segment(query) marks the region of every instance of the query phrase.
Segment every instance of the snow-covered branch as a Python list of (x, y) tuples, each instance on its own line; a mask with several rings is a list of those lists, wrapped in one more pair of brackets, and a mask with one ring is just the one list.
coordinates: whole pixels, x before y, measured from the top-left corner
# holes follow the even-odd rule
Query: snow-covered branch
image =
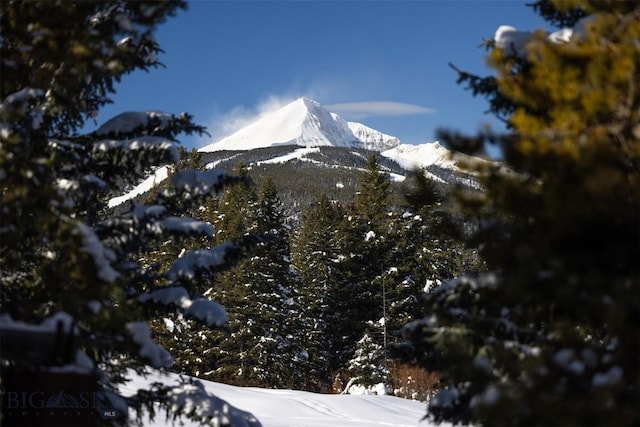
[(173, 286), (154, 290), (148, 293), (141, 294), (138, 299), (143, 303), (151, 302), (167, 306), (173, 305), (182, 309), (185, 316), (194, 318), (206, 324), (211, 327), (222, 328), (226, 327), (228, 320), (227, 314), (221, 305), (213, 301), (203, 298), (191, 299), (186, 289), (180, 286)]
[(234, 257), (238, 255), (241, 250), (237, 245), (230, 242), (225, 242), (211, 249), (196, 250), (189, 252), (182, 257), (174, 261), (165, 274), (172, 281), (177, 281), (181, 279), (193, 279), (199, 271), (213, 270), (226, 264)]
[(127, 323), (127, 328), (133, 340), (139, 347), (139, 355), (143, 358), (148, 359), (152, 366), (157, 368), (164, 367), (169, 367), (173, 365), (174, 361), (169, 352), (161, 346), (156, 343), (151, 336), (151, 332), (149, 327), (145, 322), (137, 321), (135, 322)]

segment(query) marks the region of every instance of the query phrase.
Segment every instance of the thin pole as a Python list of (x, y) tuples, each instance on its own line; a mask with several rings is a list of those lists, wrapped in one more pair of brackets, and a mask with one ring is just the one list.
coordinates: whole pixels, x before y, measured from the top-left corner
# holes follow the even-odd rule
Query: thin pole
[(385, 282), (384, 273), (383, 271), (382, 278), (383, 304), (383, 336), (384, 358), (384, 362), (385, 372), (387, 369), (387, 340), (386, 307), (386, 289)]

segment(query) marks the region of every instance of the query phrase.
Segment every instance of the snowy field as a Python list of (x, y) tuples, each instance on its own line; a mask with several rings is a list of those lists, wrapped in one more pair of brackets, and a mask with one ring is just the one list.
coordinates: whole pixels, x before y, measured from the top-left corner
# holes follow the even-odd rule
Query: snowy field
[[(327, 395), (299, 391), (236, 387), (202, 380), (207, 392), (214, 394), (237, 408), (252, 413), (266, 427), (369, 427), (384, 426), (407, 427), (430, 427), (429, 422), (420, 422), (425, 413), (426, 404), (391, 396), (355, 395)], [(136, 377), (120, 390), (126, 395), (132, 393), (137, 389), (155, 381), (173, 383), (178, 376), (171, 374), (166, 375), (154, 374), (144, 378)], [(159, 413), (153, 421), (146, 420), (146, 426), (166, 426), (172, 424), (165, 419), (164, 413)], [(183, 418), (184, 425), (189, 427), (200, 425)]]

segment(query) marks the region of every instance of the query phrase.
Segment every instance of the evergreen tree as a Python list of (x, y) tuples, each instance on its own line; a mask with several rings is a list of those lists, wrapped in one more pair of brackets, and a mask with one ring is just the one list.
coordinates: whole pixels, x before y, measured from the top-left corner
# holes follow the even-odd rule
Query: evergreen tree
[[(201, 297), (192, 288), (192, 278), (211, 276), (236, 261), (244, 245), (228, 243), (188, 253), (165, 268), (146, 266), (136, 256), (151, 242), (179, 234), (213, 237), (211, 226), (182, 215), (188, 207), (235, 180), (222, 171), (179, 172), (149, 205), (132, 205), (120, 213), (108, 209), (107, 202), (126, 185), (137, 182), (156, 166), (178, 162), (176, 139), (180, 133), (203, 132), (203, 128), (192, 123), (191, 116), (155, 112), (125, 113), (104, 123), (95, 133), (78, 135), (86, 119), (95, 116), (124, 74), (157, 66), (160, 48), (153, 38), (154, 28), (185, 5), (180, 0), (156, 3), (116, 1), (85, 2), (37, 1), (27, 2), (13, 1), (0, 4), (0, 128), (0, 179), (1, 213), (0, 238), (2, 357), (2, 396), (23, 380), (55, 381), (56, 371), (50, 366), (73, 365), (70, 375), (95, 390), (103, 408), (120, 408), (122, 417), (113, 423), (128, 424), (127, 407), (145, 408), (153, 415), (158, 406), (175, 415), (184, 414), (202, 423), (219, 424), (225, 422), (260, 424), (252, 417), (207, 394), (199, 384), (185, 381), (175, 386), (158, 385), (123, 398), (115, 387), (125, 382), (129, 370), (144, 371), (147, 364), (160, 368), (171, 366), (172, 356), (153, 340), (146, 320), (169, 310), (178, 310), (186, 317), (218, 329), (226, 325), (226, 313), (217, 303)], [(198, 408), (185, 406), (186, 396), (205, 405)], [(3, 424), (15, 422), (2, 410)]]
[[(446, 207), (446, 199), (442, 189), (429, 179), (423, 170), (418, 170), (413, 176), (406, 198), (410, 205), (400, 209), (396, 208), (388, 215), (387, 242), (382, 260), (383, 270), (374, 279), (372, 283), (376, 289), (382, 289), (382, 318), (379, 323), (384, 326), (379, 333), (373, 336), (387, 354), (390, 349), (393, 357), (393, 350), (401, 338), (402, 327), (408, 323), (422, 317), (422, 297), (425, 291), (435, 288), (442, 282), (455, 277), (472, 268), (476, 268), (476, 252), (465, 247), (465, 235), (461, 222), (450, 208)], [(406, 381), (406, 378), (393, 378), (394, 381)], [(389, 364), (379, 365), (381, 370)], [(395, 370), (396, 375), (403, 371)]]
[[(229, 308), (229, 330), (230, 334), (227, 339), (220, 334), (217, 339), (216, 353), (217, 367), (215, 371), (209, 373), (214, 380), (237, 384), (246, 385), (247, 368), (253, 362), (248, 359), (247, 353), (253, 338), (251, 329), (256, 321), (251, 317), (254, 313), (249, 311), (249, 306), (252, 295), (245, 274), (245, 266), (239, 264), (218, 276), (207, 294)], [(243, 239), (249, 229), (256, 229), (256, 223), (254, 214), (256, 210), (256, 195), (253, 183), (249, 181), (247, 165), (240, 163), (233, 170), (234, 174), (245, 177), (246, 181), (226, 188), (214, 214), (214, 223), (216, 230), (216, 238), (218, 242), (229, 240), (234, 241), (239, 241)]]
[[(216, 346), (221, 337), (221, 333), (184, 317), (180, 311), (176, 310), (149, 321), (149, 325), (157, 342), (174, 356), (174, 364), (171, 371), (201, 378), (211, 378), (211, 372), (218, 366), (214, 356)], [(139, 256), (148, 265), (158, 265), (165, 270), (173, 261), (190, 251), (200, 248), (211, 248), (216, 240), (208, 236), (190, 236), (172, 235), (170, 239), (163, 239), (149, 245)], [(146, 196), (146, 202), (151, 205), (161, 190), (169, 188), (171, 179), (175, 174), (189, 170), (202, 168), (201, 154), (195, 150), (189, 152), (180, 146), (180, 161), (172, 170), (167, 180), (152, 189)], [(214, 214), (218, 201), (214, 196), (202, 199), (198, 204), (189, 206), (188, 213), (191, 217), (211, 226), (214, 220)], [(211, 277), (200, 277), (193, 280), (192, 287), (194, 293), (200, 296), (205, 296), (212, 285)]]
[(356, 298), (361, 298), (361, 303), (355, 308), (365, 310), (357, 316), (359, 321), (379, 320), (379, 310), (371, 311), (373, 307), (379, 306), (377, 298), (382, 290), (372, 288), (372, 281), (384, 270), (385, 264), (383, 259), (390, 243), (387, 237), (389, 221), (389, 188), (390, 184), (388, 175), (382, 171), (374, 155), (370, 155), (367, 166), (364, 172), (359, 176), (358, 187), (354, 202), (345, 218), (343, 225), (343, 232), (342, 249), (346, 257), (344, 264), (349, 274), (349, 278), (355, 286)]
[(382, 272), (382, 255), (388, 242), (385, 236), (388, 219), (390, 184), (388, 178), (381, 170), (375, 156), (370, 156), (366, 169), (359, 178), (360, 186), (353, 203), (347, 210), (337, 203), (329, 201), (324, 195), (308, 210), (303, 213), (302, 224), (294, 243), (293, 262), (300, 277), (299, 285), (301, 290), (302, 305), (306, 310), (306, 322), (312, 323), (305, 348), (309, 355), (308, 369), (311, 377), (319, 380), (311, 385), (312, 389), (324, 391), (329, 389), (334, 379), (344, 377), (359, 340), (371, 320), (379, 321), (383, 312), (383, 297), (379, 277)]
[(221, 199), (214, 221), (216, 228), (216, 237), (218, 242), (223, 242), (228, 240), (235, 241), (241, 241), (250, 231), (255, 230), (257, 226), (255, 217), (257, 196), (255, 191), (255, 187), (249, 178), (249, 173), (247, 165), (241, 161), (233, 170), (234, 175), (245, 178), (247, 178), (226, 188)]
[(362, 220), (373, 232), (382, 233), (386, 231), (384, 227), (389, 206), (390, 186), (390, 182), (388, 174), (383, 173), (374, 153), (369, 155), (365, 170), (359, 177), (358, 182), (358, 190), (355, 197), (355, 212)]
[(307, 379), (305, 390), (326, 391), (330, 389), (333, 375), (338, 369), (339, 361), (342, 357), (343, 338), (348, 331), (349, 324), (343, 319), (348, 315), (349, 301), (344, 293), (345, 279), (339, 268), (341, 254), (338, 244), (339, 227), (343, 219), (344, 211), (341, 205), (329, 200), (325, 195), (321, 195), (317, 202), (308, 209), (303, 211), (301, 224), (293, 243), (292, 263), (299, 276), (299, 285), (300, 303), (303, 311), (300, 319), (305, 333), (304, 348), (308, 355), (308, 360), (304, 367)]
[(358, 189), (354, 200), (343, 220), (340, 237), (340, 249), (344, 256), (339, 268), (344, 272), (346, 280), (345, 293), (349, 301), (349, 310), (345, 312), (348, 316), (343, 320), (349, 323), (350, 334), (345, 339), (345, 358), (341, 359), (340, 366), (344, 369), (355, 348), (356, 343), (362, 336), (369, 321), (377, 322), (383, 317), (384, 305), (383, 285), (385, 272), (390, 267), (387, 256), (393, 243), (388, 237), (390, 218), (389, 188), (390, 184), (388, 174), (383, 172), (373, 153), (368, 159), (367, 166), (358, 179)]
[[(231, 338), (220, 343), (220, 366), (213, 376), (237, 384), (280, 388), (297, 386), (300, 381), (300, 365), (304, 359), (301, 344), (300, 331), (296, 323), (300, 313), (292, 284), (293, 276), (290, 269), (288, 232), (280, 208), (281, 204), (273, 181), (267, 177), (263, 182), (260, 192), (257, 196), (253, 186), (242, 184), (230, 188), (225, 194), (218, 213), (218, 234), (226, 239), (237, 238), (238, 231), (250, 229), (264, 239), (253, 249), (247, 258), (228, 272), (223, 273), (209, 293), (229, 306)], [(235, 171), (241, 175), (247, 175), (246, 166), (240, 165)]]
[(388, 239), (393, 242), (386, 255), (386, 268), (379, 280), (384, 280), (385, 292), (387, 336), (393, 336), (395, 342), (402, 327), (407, 323), (420, 317), (422, 309), (421, 301), (423, 292), (434, 289), (444, 281), (454, 278), (473, 267), (476, 256), (475, 252), (465, 247), (465, 237), (458, 222), (453, 218), (453, 214), (440, 206), (439, 202), (420, 208), (416, 214), (409, 210), (392, 215), (389, 230)]
[(386, 386), (389, 382), (388, 373), (385, 364), (386, 353), (383, 347), (372, 339), (368, 331), (363, 336), (357, 343), (353, 357), (349, 362), (347, 369), (351, 378), (348, 385), (344, 389), (348, 393), (351, 386), (355, 385), (370, 388), (382, 383)]
[(640, 136), (638, 129), (640, 106), (640, 56), (636, 47), (640, 34), (640, 8), (636, 2), (539, 1), (533, 6), (548, 22), (574, 26), (570, 38), (548, 37), (544, 30), (531, 34), (527, 43), (519, 50), (507, 39), (497, 37), (488, 56), (497, 76), (484, 79), (464, 72), (459, 75), (475, 92), (488, 97), (492, 111), (507, 121), (511, 132), (504, 136), (482, 135), (474, 140), (500, 142), (506, 165), (485, 168), (481, 179), (486, 192), (462, 200), (464, 207), (479, 211), (482, 221), (476, 240), (490, 273), (462, 277), (431, 291), (425, 302), (426, 319), (406, 326), (407, 355), (418, 359), (427, 369), (440, 371), (445, 389), (430, 401), (428, 416), (437, 421), (499, 425), (637, 425), (640, 421), (640, 376), (638, 358), (640, 351), (640, 227)]
[(245, 264), (245, 270), (249, 275), (259, 317), (256, 323), (258, 342), (250, 349), (258, 363), (253, 368), (258, 370), (258, 377), (262, 386), (298, 388), (302, 378), (300, 364), (306, 361), (302, 349), (302, 338), (298, 320), (300, 313), (299, 300), (293, 286), (293, 277), (290, 264), (289, 234), (281, 210), (281, 203), (273, 180), (268, 175), (262, 183), (257, 203), (258, 211), (256, 215), (257, 232), (265, 236), (265, 240), (256, 248), (251, 257)]

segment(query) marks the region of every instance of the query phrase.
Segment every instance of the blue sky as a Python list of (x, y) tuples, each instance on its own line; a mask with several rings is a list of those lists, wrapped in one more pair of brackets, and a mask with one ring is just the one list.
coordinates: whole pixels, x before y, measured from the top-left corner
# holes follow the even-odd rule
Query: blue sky
[[(185, 111), (194, 115), (197, 122), (208, 127), (213, 138), (184, 137), (181, 142), (190, 149), (210, 143), (255, 118), (258, 114), (301, 96), (309, 96), (324, 105), (361, 103), (350, 108), (338, 105), (335, 109), (345, 119), (358, 121), (399, 138), (404, 143), (420, 143), (433, 141), (436, 128), (446, 127), (473, 133), (484, 122), (500, 127), (492, 116), (483, 113), (488, 106), (483, 99), (475, 98), (456, 83), (456, 73), (448, 66), (450, 62), (463, 69), (481, 74), (489, 73), (484, 60), (485, 50), (480, 46), (484, 38), (491, 38), (499, 25), (507, 24), (523, 30), (533, 30), (545, 25), (523, 1), (267, 1), (202, 1), (189, 2), (189, 8), (159, 27), (156, 36), (165, 53), (159, 59), (167, 66), (147, 73), (140, 72), (124, 77), (113, 98), (115, 103), (103, 109), (98, 118), (98, 124), (123, 111), (159, 110), (177, 113)], [(368, 104), (374, 102), (385, 102), (397, 104)]]

